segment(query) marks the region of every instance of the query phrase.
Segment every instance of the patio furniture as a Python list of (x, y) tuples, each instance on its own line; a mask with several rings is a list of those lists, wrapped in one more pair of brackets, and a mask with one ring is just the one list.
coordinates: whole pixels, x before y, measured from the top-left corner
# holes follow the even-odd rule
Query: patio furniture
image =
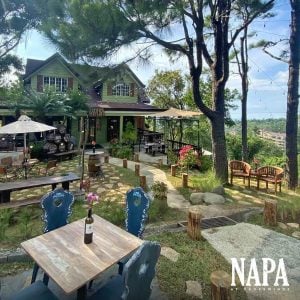
[(248, 187), (250, 187), (250, 180), (251, 166), (247, 163), (243, 161), (235, 160), (233, 160), (229, 162), (230, 172), (230, 183), (231, 185), (233, 181), (233, 177), (243, 178), (243, 181), (245, 185), (245, 180), (247, 177), (248, 183)]
[[(44, 222), (44, 233), (48, 232), (63, 226), (68, 223), (68, 218), (72, 212), (71, 208), (74, 202), (74, 197), (71, 193), (60, 188), (53, 191), (49, 193), (42, 197), (41, 202), (41, 206), (43, 210), (43, 214), (42, 219)], [(39, 267), (35, 262), (32, 275), (31, 283), (34, 283), (36, 279)], [(48, 283), (48, 277), (45, 273), (43, 282), (47, 285)]]
[(259, 189), (259, 185), (260, 181), (265, 181), (266, 183), (266, 188), (268, 191), (268, 184), (271, 183), (275, 185), (275, 195), (277, 192), (277, 185), (279, 185), (279, 192), (281, 192), (281, 185), (284, 174), (284, 170), (283, 169), (279, 167), (268, 166), (264, 166), (259, 168), (258, 168), (256, 172), (257, 184), (257, 189)]
[[(128, 232), (140, 238), (141, 238), (145, 228), (145, 223), (148, 217), (148, 213), (150, 202), (149, 198), (142, 188), (139, 187), (129, 190), (126, 195), (126, 214), (125, 227)], [(119, 268), (119, 274), (122, 274), (124, 265), (128, 261), (128, 257), (118, 262)]]
[(122, 275), (117, 275), (111, 279), (93, 295), (88, 299), (97, 300), (104, 299), (102, 300), (133, 299), (139, 299), (148, 300), (151, 294), (151, 283), (155, 275), (155, 267), (160, 254), (160, 247), (159, 243), (147, 241), (135, 252), (126, 264)]
[(50, 162), (49, 160), (44, 168), (40, 168), (38, 171), (39, 174), (44, 176), (53, 175), (57, 170), (57, 160), (50, 160)]
[(124, 257), (130, 254), (142, 245), (143, 241), (100, 217), (93, 214), (94, 224), (93, 228), (94, 232), (93, 241), (91, 244), (84, 244), (84, 219), (76, 221), (21, 243), (21, 245), (29, 255), (45, 272), (67, 294), (77, 291), (78, 298), (85, 299), (86, 295), (86, 284), (108, 269), (109, 267), (114, 265)]
[(17, 179), (17, 175), (15, 171), (14, 169), (13, 172), (8, 171), (12, 169), (7, 168), (7, 166), (0, 166), (0, 180), (1, 182), (5, 182)]
[(35, 299), (42, 300), (58, 300), (58, 298), (51, 292), (49, 288), (40, 281), (38, 281), (23, 289), (17, 294), (11, 297), (10, 299), (13, 300), (31, 300)]
[(53, 190), (56, 188), (57, 184), (62, 184), (63, 189), (68, 190), (69, 190), (69, 184), (70, 182), (80, 180), (80, 178), (75, 174), (70, 172), (70, 173), (64, 176), (50, 176), (35, 178), (19, 181), (3, 183), (0, 183), (0, 203), (10, 202), (10, 195), (12, 191), (14, 191), (49, 185), (51, 185)]

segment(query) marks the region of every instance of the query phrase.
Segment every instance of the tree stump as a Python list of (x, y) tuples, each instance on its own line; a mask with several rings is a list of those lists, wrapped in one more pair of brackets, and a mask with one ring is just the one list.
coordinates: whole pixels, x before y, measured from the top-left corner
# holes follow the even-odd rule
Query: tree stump
[(158, 164), (160, 168), (162, 167), (163, 163), (163, 159), (158, 159)]
[(137, 153), (135, 154), (134, 155), (134, 160), (135, 162), (139, 162), (139, 154)]
[(275, 200), (265, 200), (264, 211), (264, 224), (271, 226), (276, 226), (277, 224), (277, 201)]
[(194, 240), (199, 240), (201, 237), (201, 228), (200, 230), (201, 220), (202, 218), (201, 211), (200, 209), (196, 207), (193, 207), (189, 209), (188, 216), (188, 221), (187, 232), (191, 239)]
[(107, 154), (104, 158), (104, 162), (107, 163), (109, 163), (109, 156)]
[(182, 173), (182, 186), (183, 188), (187, 188), (188, 186), (188, 174), (186, 173)]
[(146, 188), (146, 176), (145, 175), (141, 175), (140, 178), (140, 187), (145, 190)]
[(230, 300), (231, 298), (230, 290), (231, 286), (231, 276), (227, 273), (225, 271), (219, 270), (211, 273), (210, 279), (211, 283), (211, 300)]
[(174, 165), (171, 165), (171, 176), (175, 177), (176, 175), (176, 167), (178, 166)]
[(140, 176), (140, 164), (135, 164), (135, 174), (136, 176)]
[(127, 168), (127, 159), (123, 159), (123, 168)]

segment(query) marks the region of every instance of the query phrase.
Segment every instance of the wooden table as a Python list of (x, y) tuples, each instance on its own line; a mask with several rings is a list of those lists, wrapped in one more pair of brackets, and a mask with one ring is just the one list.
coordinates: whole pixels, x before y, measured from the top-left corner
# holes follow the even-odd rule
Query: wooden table
[(97, 215), (93, 215), (94, 221), (94, 231), (93, 242), (87, 245), (83, 243), (84, 235), (84, 219), (82, 219), (47, 233), (21, 243), (22, 246), (25, 250), (49, 276), (53, 280), (68, 294), (78, 290), (78, 296), (84, 298), (86, 294), (86, 284), (90, 281), (139, 247), (143, 242), (142, 240), (116, 226)]
[(12, 182), (1, 183), (0, 186), (0, 203), (10, 202), (10, 195), (12, 191), (26, 189), (43, 186), (50, 185), (52, 186), (52, 189), (55, 189), (57, 185), (61, 183), (63, 188), (67, 190), (69, 189), (69, 184), (70, 182), (80, 180), (80, 179), (77, 175), (73, 173), (69, 173), (68, 175), (62, 176), (49, 176), (34, 178), (31, 179)]

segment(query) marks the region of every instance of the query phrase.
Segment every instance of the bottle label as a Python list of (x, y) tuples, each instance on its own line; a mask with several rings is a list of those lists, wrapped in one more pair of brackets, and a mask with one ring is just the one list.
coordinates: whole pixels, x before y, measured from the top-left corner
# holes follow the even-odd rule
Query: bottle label
[(93, 232), (93, 224), (86, 224), (85, 231), (86, 234), (92, 234)]

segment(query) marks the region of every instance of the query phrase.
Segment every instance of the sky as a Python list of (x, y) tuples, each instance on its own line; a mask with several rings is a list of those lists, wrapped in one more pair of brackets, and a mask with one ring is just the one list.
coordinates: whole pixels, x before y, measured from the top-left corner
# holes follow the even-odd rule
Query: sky
[[(260, 49), (254, 49), (249, 52), (249, 62), (250, 68), (249, 77), (250, 81), (248, 101), (248, 118), (253, 119), (278, 118), (285, 117), (286, 113), (287, 86), (288, 76), (288, 64), (277, 61), (266, 54)], [(276, 16), (270, 19), (259, 19), (253, 22), (249, 31), (257, 31), (253, 41), (261, 39), (276, 41), (283, 38), (288, 38), (290, 33), (289, 22), (290, 24), (290, 11), (289, 0), (277, 0), (274, 9)], [(148, 64), (142, 64), (136, 60), (128, 64), (138, 77), (146, 84), (153, 76), (156, 69), (160, 71), (167, 70), (180, 70), (184, 74), (188, 74), (188, 65), (185, 58), (179, 59), (174, 63), (170, 62), (160, 47), (154, 47), (152, 51), (153, 55)], [(26, 63), (26, 58), (41, 59), (46, 59), (57, 51), (53, 45), (36, 31), (30, 31), (26, 35), (15, 51)], [(231, 72), (227, 87), (232, 88), (241, 89), (241, 81), (234, 69), (234, 65), (232, 65)], [(133, 45), (131, 49), (122, 49), (115, 59), (120, 61), (125, 58), (127, 54), (139, 48), (139, 45)], [(241, 113), (238, 100), (238, 109), (230, 112), (233, 119), (240, 119)], [(283, 44), (274, 48), (275, 53), (284, 49)], [(172, 33), (175, 37), (179, 35), (175, 26)]]

